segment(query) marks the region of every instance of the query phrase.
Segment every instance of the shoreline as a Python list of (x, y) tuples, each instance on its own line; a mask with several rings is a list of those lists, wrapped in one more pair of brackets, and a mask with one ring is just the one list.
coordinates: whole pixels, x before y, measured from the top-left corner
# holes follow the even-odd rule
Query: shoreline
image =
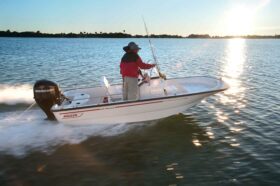
[[(42, 37), (30, 36), (26, 37), (18, 36), (0, 36), (0, 38), (27, 38), (49, 39), (147, 39), (147, 37)], [(149, 38), (156, 39), (205, 39), (214, 40), (231, 39), (247, 39), (251, 40), (256, 39), (264, 40), (267, 39), (276, 40), (280, 39), (279, 37), (258, 37), (254, 38), (250, 37), (223, 37), (215, 38), (217, 37), (206, 38), (200, 37), (202, 38), (195, 38), (183, 37), (179, 38), (165, 37), (151, 37)]]
[[(8, 37), (11, 38), (107, 38), (112, 39), (116, 38), (118, 39), (122, 38), (126, 39), (131, 38), (148, 38), (148, 36), (146, 35), (134, 35), (128, 34), (124, 32), (123, 33), (119, 32), (113, 33), (105, 33), (101, 32), (97, 33), (98, 32), (92, 33), (80, 32), (79, 34), (75, 33), (41, 33), (40, 31), (34, 32), (33, 31), (19, 32), (7, 30), (8, 31), (0, 31), (0, 38)], [(149, 37), (154, 39), (158, 38), (163, 39), (231, 39), (235, 38), (252, 39), (280, 39), (280, 35), (274, 34), (276, 35), (257, 35), (225, 36), (211, 36), (208, 34), (191, 34), (187, 36), (174, 35), (164, 34), (157, 35), (153, 34), (152, 33)]]

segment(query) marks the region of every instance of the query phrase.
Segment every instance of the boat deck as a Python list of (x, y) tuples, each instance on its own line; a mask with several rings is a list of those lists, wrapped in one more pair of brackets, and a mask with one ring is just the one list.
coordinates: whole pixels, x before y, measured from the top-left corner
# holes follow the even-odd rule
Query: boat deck
[[(225, 89), (228, 87), (218, 79), (213, 78), (209, 77), (189, 77), (187, 78), (181, 78), (164, 80), (158, 79), (160, 78), (153, 79), (148, 83), (143, 83), (139, 85), (139, 100), (167, 97), (174, 96), (193, 94), (203, 92), (213, 91), (221, 89)], [(122, 95), (122, 85), (118, 84), (119, 85), (113, 85), (108, 88), (104, 87), (100, 87), (90, 88), (71, 90), (64, 92), (65, 95), (73, 101), (65, 101), (59, 106), (55, 106), (56, 110), (62, 109), (82, 107), (93, 105), (101, 105), (111, 103), (123, 102)], [(108, 102), (106, 99), (107, 96)]]

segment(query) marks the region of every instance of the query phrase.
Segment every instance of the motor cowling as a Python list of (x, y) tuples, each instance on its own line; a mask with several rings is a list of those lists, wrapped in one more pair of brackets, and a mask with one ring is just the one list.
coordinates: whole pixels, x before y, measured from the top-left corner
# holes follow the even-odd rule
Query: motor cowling
[(52, 106), (56, 104), (60, 105), (61, 103), (61, 94), (59, 88), (57, 84), (51, 81), (47, 80), (40, 80), (35, 83), (33, 88), (34, 98), (39, 107), (44, 111), (47, 116), (48, 119), (51, 120), (56, 120), (56, 119), (52, 111), (51, 110)]

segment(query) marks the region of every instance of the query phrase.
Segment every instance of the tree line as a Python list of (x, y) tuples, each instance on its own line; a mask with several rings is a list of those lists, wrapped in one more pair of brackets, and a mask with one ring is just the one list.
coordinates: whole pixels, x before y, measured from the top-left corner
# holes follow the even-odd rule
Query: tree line
[[(8, 31), (0, 31), (0, 37), (28, 37), (57, 38), (144, 38), (148, 36), (146, 35), (134, 35), (128, 34), (124, 32), (117, 32), (113, 33), (111, 32), (109, 33), (103, 32), (87, 33), (89, 32), (71, 33), (73, 32), (67, 33), (42, 33), (39, 31), (35, 32), (29, 31), (23, 32), (19, 32), (7, 30)], [(168, 34), (156, 35), (152, 34), (151, 37), (156, 38), (182, 38), (182, 36), (176, 35), (166, 35)]]
[[(7, 30), (8, 31), (0, 31), (0, 37), (28, 37), (49, 38), (147, 38), (147, 35), (133, 35), (125, 33), (125, 31), (121, 32), (108, 33), (104, 32), (99, 32), (91, 33), (85, 32), (75, 33), (69, 32), (71, 33), (42, 33), (39, 31), (34, 32), (32, 31), (19, 32)], [(150, 37), (155, 38), (210, 38), (219, 39), (219, 38), (223, 39), (241, 37), (239, 38), (258, 39), (266, 39), (275, 38), (279, 39), (280, 35), (257, 35), (235, 36), (211, 36), (208, 34), (191, 34), (186, 37), (185, 37), (178, 35), (161, 34), (159, 35), (152, 34)]]

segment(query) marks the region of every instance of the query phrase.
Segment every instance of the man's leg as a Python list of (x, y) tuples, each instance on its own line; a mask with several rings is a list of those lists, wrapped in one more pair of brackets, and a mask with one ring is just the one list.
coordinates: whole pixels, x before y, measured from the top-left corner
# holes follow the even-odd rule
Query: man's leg
[(123, 77), (123, 100), (128, 100), (128, 88), (127, 77)]
[(138, 78), (135, 78), (127, 77), (128, 89), (128, 100), (135, 100), (139, 99), (138, 92)]

